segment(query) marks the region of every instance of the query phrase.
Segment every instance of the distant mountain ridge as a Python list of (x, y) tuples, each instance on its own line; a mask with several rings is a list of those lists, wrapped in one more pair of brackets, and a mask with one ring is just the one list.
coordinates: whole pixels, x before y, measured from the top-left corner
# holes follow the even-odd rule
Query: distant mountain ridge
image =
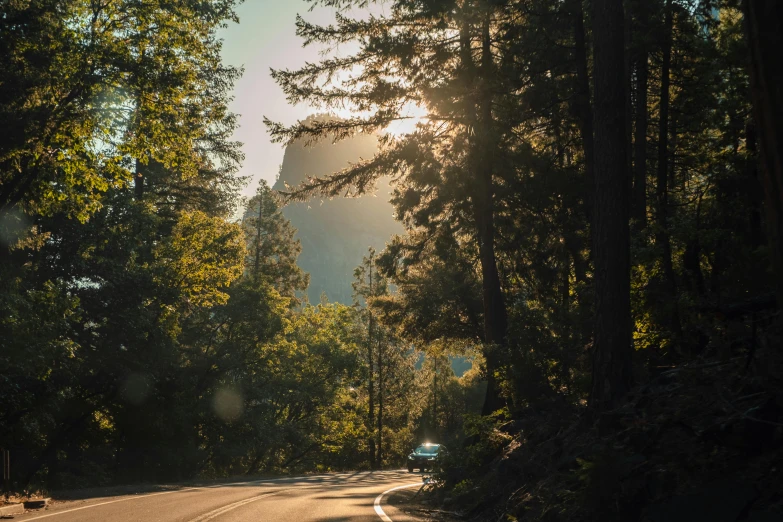
[[(352, 303), (352, 289), (353, 273), (370, 246), (381, 250), (392, 235), (402, 233), (402, 226), (393, 219), (393, 206), (388, 202), (390, 189), (387, 183), (380, 183), (377, 194), (354, 198), (318, 198), (302, 203), (290, 203), (284, 207), (283, 214), (297, 230), (297, 238), (301, 241), (302, 251), (298, 260), (299, 267), (310, 274), (310, 285), (307, 292), (310, 302), (318, 303), (323, 292), (332, 301), (348, 304)], [(340, 170), (361, 159), (370, 159), (377, 152), (378, 140), (374, 135), (362, 134), (335, 144), (327, 140), (306, 147), (303, 142), (296, 142), (287, 146), (279, 177), (273, 188), (279, 191), (298, 185), (309, 176), (323, 176)]]

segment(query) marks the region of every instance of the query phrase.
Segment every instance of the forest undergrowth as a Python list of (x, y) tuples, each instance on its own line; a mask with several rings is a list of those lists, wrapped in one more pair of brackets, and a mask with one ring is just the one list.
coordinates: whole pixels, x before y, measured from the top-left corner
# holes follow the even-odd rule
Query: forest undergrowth
[[(539, 521), (640, 520), (654, 522), (707, 520), (719, 522), (780, 520), (783, 513), (783, 358), (778, 348), (781, 343), (780, 323), (760, 329), (755, 345), (737, 343), (725, 350), (720, 338), (701, 355), (672, 366), (648, 371), (649, 377), (637, 384), (619, 407), (596, 416), (583, 409), (556, 407), (523, 410), (507, 420), (498, 419), (491, 428), (495, 435), (482, 438), (483, 449), (467, 446), (466, 452), (484, 451), (484, 465), (469, 470), (449, 466), (435, 492), (435, 500), (446, 510), (459, 512), (465, 519)], [(486, 448), (487, 441), (495, 440), (495, 448)]]

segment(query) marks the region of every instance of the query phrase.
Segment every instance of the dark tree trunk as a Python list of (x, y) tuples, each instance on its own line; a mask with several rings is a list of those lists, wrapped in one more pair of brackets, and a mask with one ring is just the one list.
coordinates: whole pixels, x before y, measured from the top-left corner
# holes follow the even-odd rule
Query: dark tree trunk
[[(135, 160), (134, 187), (135, 198), (138, 202), (142, 200), (144, 195), (144, 175), (140, 167), (140, 161), (137, 159)], [(136, 98), (136, 110), (134, 116), (134, 121), (135, 131), (139, 132), (140, 123), (141, 117), (142, 119), (141, 110), (143, 97), (143, 93), (139, 92)], [(140, 57), (144, 58), (145, 53), (143, 49)]]
[(690, 274), (691, 282), (691, 291), (693, 291), (699, 296), (703, 296), (705, 292), (704, 278), (701, 268), (701, 245), (698, 237), (694, 237), (687, 242), (683, 256), (683, 265), (688, 274)]
[(637, 43), (635, 47), (635, 64), (636, 72), (635, 81), (636, 103), (635, 111), (634, 172), (633, 195), (633, 217), (638, 228), (643, 230), (647, 225), (647, 150), (649, 66), (648, 61), (648, 20), (647, 7), (643, 4), (646, 0), (637, 3), (637, 17), (638, 30)]
[(570, 305), (570, 297), (571, 289), (570, 285), (571, 263), (571, 259), (567, 251), (564, 251), (561, 255), (562, 260), (561, 285), (560, 289), (561, 299), (560, 305), (562, 310), (562, 316), (564, 319), (568, 317), (568, 313)]
[(500, 396), (495, 373), (499, 369), (498, 352), (506, 343), (507, 318), (495, 253), (494, 196), (494, 184), (493, 179), (495, 142), (492, 109), (493, 96), (490, 85), (494, 69), (491, 51), (490, 12), (487, 10), (482, 27), (482, 51), (479, 71), (472, 58), (470, 28), (467, 24), (462, 28), (460, 36), (460, 56), (466, 75), (466, 83), (475, 88), (478, 93), (475, 102), (475, 116), (471, 115), (473, 129), (476, 137), (470, 155), (469, 165), (474, 177), (475, 189), (472, 200), (481, 267), (484, 320), (483, 330), (484, 334), (487, 388), (481, 414), (488, 415), (502, 407), (504, 403)]
[(584, 211), (588, 223), (592, 223), (593, 218), (594, 198), (593, 194), (595, 157), (594, 144), (594, 126), (591, 102), (587, 57), (587, 47), (584, 24), (584, 16), (582, 0), (574, 0), (573, 8), (575, 48), (576, 74), (575, 111), (577, 117), (585, 162), (585, 170)]
[(479, 107), (479, 127), (481, 135), (479, 149), (476, 158), (481, 160), (477, 166), (478, 186), (475, 205), (478, 230), (484, 309), (484, 336), (489, 349), (486, 357), (488, 386), (482, 411), (484, 415), (490, 414), (503, 406), (494, 372), (499, 368), (497, 350), (506, 345), (507, 325), (507, 314), (501, 286), (495, 251), (494, 198), (494, 185), (493, 181), (495, 140), (492, 110), (492, 93), (489, 85), (493, 72), (489, 13), (486, 14), (482, 29), (482, 57), (481, 70), (482, 92)]
[[(588, 64), (588, 48), (584, 23), (583, 0), (573, 0), (572, 9), (574, 36), (574, 57), (576, 67), (574, 105), (574, 110), (578, 123), (585, 166), (583, 209), (589, 232), (587, 241), (589, 245), (587, 259), (581, 259), (582, 243), (581, 238), (574, 236), (567, 237), (566, 241), (574, 263), (575, 275), (577, 283), (587, 282), (587, 266), (592, 255), (592, 247), (594, 242), (592, 225), (594, 221), (595, 195), (594, 196), (595, 176), (594, 122), (591, 101), (591, 94)], [(580, 346), (586, 346), (594, 336), (591, 313), (592, 298), (582, 294), (579, 299), (580, 305), (580, 316), (583, 322), (580, 326)]]
[(625, 100), (626, 105), (625, 116), (626, 150), (626, 167), (629, 201), (630, 206), (633, 182), (633, 124), (632, 118), (633, 112), (631, 91), (633, 83), (632, 78), (633, 63), (632, 46), (633, 37), (632, 32), (632, 15), (629, 0), (623, 0), (624, 8), (624, 64), (623, 69), (625, 76), (626, 93)]
[(706, 292), (705, 278), (702, 269), (702, 249), (699, 237), (701, 226), (702, 198), (699, 197), (696, 209), (695, 236), (690, 238), (686, 246), (683, 256), (683, 265), (687, 274), (690, 276), (690, 290), (696, 293), (700, 298), (704, 296)]
[(579, 346), (582, 347), (589, 345), (593, 335), (592, 328), (591, 304), (592, 300), (590, 293), (590, 282), (587, 277), (588, 261), (582, 256), (583, 244), (582, 238), (572, 233), (570, 233), (565, 236), (565, 245), (571, 258), (574, 268), (575, 281), (578, 288), (578, 293), (577, 297), (578, 301), (580, 325), (579, 323), (580, 335)]
[(758, 135), (766, 208), (766, 221), (772, 261), (776, 279), (777, 302), (779, 307), (783, 306), (783, 60), (780, 53), (783, 48), (783, 3), (779, 0), (743, 0), (746, 31), (751, 55), (750, 66), (751, 89)]
[[(373, 430), (373, 426), (375, 422), (374, 395), (374, 374), (373, 341), (373, 318), (372, 313), (368, 311), (368, 335), (367, 350), (368, 372), (368, 420), (367, 424), (368, 430), (368, 442), (370, 454), (369, 458), (371, 469), (377, 469), (377, 459), (375, 441)], [(370, 295), (373, 295), (373, 260), (369, 266), (370, 290)]]
[(715, 295), (716, 304), (720, 307), (722, 294), (722, 279), (724, 267), (723, 245), (723, 241), (720, 238), (717, 242), (714, 254), (710, 264), (711, 264), (710, 278), (710, 292)]
[(647, 93), (649, 73), (647, 51), (645, 50), (636, 64), (636, 90), (637, 94), (636, 109), (635, 152), (634, 171), (633, 200), (634, 218), (639, 229), (647, 227), (647, 135), (648, 121), (647, 102), (648, 98)]
[(631, 358), (632, 349), (630, 307), (630, 251), (628, 178), (627, 174), (626, 105), (626, 77), (624, 71), (624, 13), (622, 0), (594, 0), (594, 30), (595, 124), (595, 206), (593, 258), (595, 265), (595, 339), (590, 407), (597, 412), (611, 407), (629, 391), (632, 381)]
[(758, 161), (759, 163), (758, 152), (757, 132), (753, 121), (748, 121), (745, 128), (746, 140), (746, 147), (751, 159), (748, 166), (748, 193), (750, 207), (749, 224), (750, 233), (749, 244), (751, 248), (755, 250), (764, 243), (764, 236), (762, 215), (763, 197), (763, 190), (759, 176)]
[(143, 199), (144, 193), (144, 174), (138, 169), (134, 178), (134, 188), (135, 198), (139, 201)]
[(378, 468), (382, 467), (383, 461), (382, 454), (382, 448), (383, 438), (382, 434), (383, 426), (384, 404), (383, 355), (382, 337), (379, 335), (377, 354), (378, 388), (378, 398), (377, 435), (377, 462), (376, 467)]
[(139, 201), (143, 200), (144, 190), (144, 175), (141, 169), (139, 160), (136, 160), (135, 163), (134, 186), (135, 199)]
[(667, 325), (673, 334), (679, 337), (681, 330), (677, 300), (677, 285), (673, 265), (671, 244), (669, 232), (668, 215), (669, 155), (669, 120), (670, 98), (670, 75), (672, 52), (673, 15), (672, 0), (666, 0), (665, 9), (664, 34), (661, 75), (661, 87), (659, 115), (658, 159), (656, 183), (656, 217), (657, 221), (656, 242), (660, 250), (661, 260), (665, 282), (665, 307), (670, 307), (667, 311)]
[(434, 359), (433, 378), (433, 400), (432, 421), (432, 425), (433, 435), (437, 437), (439, 433), (438, 408), (438, 378), (437, 380), (438, 372), (438, 360), (437, 355)]

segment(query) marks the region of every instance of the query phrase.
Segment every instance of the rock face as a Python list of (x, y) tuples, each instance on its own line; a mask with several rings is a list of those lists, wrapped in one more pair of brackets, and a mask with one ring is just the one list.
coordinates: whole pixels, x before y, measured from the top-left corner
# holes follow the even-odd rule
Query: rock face
[[(352, 303), (352, 291), (353, 271), (360, 263), (370, 245), (380, 252), (392, 235), (402, 233), (402, 226), (393, 219), (393, 208), (388, 201), (390, 192), (388, 182), (381, 182), (376, 194), (355, 198), (317, 198), (305, 203), (289, 203), (283, 210), (284, 215), (298, 231), (297, 236), (303, 246), (298, 261), (299, 266), (311, 275), (308, 296), (311, 303), (318, 303), (323, 292), (331, 302)], [(277, 190), (285, 190), (286, 183), (293, 188), (310, 176), (323, 176), (340, 170), (361, 159), (368, 159), (374, 155), (378, 146), (376, 137), (369, 135), (361, 135), (334, 144), (327, 140), (308, 147), (299, 142), (287, 146), (279, 177), (273, 188)]]

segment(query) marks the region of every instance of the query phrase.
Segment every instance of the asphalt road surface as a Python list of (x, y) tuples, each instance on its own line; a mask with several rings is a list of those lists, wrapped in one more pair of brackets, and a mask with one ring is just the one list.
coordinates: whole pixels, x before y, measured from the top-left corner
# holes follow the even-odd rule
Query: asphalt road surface
[(15, 516), (14, 520), (23, 521), (41, 520), (47, 522), (92, 522), (107, 521), (126, 522), (149, 521), (172, 522), (252, 522), (263, 521), (286, 522), (407, 522), (414, 520), (387, 503), (389, 492), (379, 500), (379, 496), (391, 489), (409, 485), (415, 489), (422, 479), (422, 474), (411, 474), (401, 471), (383, 471), (320, 475), (177, 488), (154, 492), (110, 497), (91, 498), (87, 500), (57, 503), (46, 509)]

